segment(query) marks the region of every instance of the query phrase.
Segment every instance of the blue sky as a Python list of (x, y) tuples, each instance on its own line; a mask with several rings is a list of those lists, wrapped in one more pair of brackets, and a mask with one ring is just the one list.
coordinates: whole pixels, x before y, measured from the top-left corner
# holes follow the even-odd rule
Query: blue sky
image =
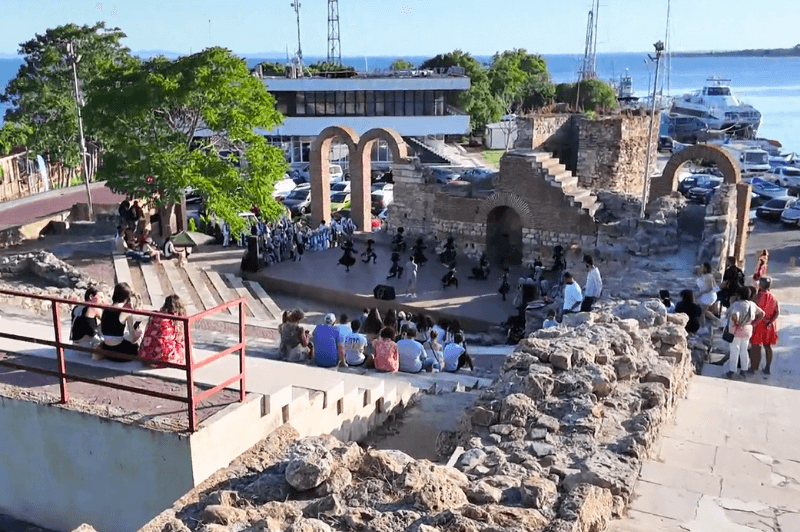
[[(343, 56), (382, 55), (398, 56), (429, 55), (460, 48), (479, 56), (511, 48), (524, 48), (537, 53), (582, 53), (590, 0), (339, 0)], [(3, 0), (3, 30), (0, 34), (0, 53), (16, 53), (18, 44), (51, 27), (71, 22), (85, 25), (100, 20), (123, 29), (129, 37), (123, 42), (133, 50), (164, 50), (186, 53), (214, 45), (223, 45), (242, 55), (296, 49), (296, 26), (289, 0)], [(672, 50), (723, 50), (753, 47), (791, 47), (800, 42), (800, 13), (795, 0), (768, 0), (759, 4), (748, 0), (672, 0)], [(652, 43), (664, 37), (667, 0), (601, 0), (598, 52), (636, 52), (652, 50)], [(303, 0), (301, 10), (301, 29), (304, 55), (311, 56), (326, 55), (327, 0)]]

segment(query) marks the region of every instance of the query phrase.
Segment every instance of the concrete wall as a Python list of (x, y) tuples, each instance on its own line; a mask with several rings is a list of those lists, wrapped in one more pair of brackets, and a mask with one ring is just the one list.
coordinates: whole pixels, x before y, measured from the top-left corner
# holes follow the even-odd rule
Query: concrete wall
[(0, 512), (54, 530), (72, 530), (84, 522), (90, 523), (100, 532), (117, 532), (134, 531), (171, 504), (194, 486), (188, 437), (172, 433), (160, 432), (50, 405), (0, 397), (0, 425), (5, 436), (0, 454)]

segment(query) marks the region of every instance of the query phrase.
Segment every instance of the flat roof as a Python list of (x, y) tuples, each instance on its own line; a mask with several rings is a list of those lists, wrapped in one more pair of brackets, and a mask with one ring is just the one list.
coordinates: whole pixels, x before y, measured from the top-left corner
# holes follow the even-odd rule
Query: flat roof
[(306, 77), (293, 79), (284, 77), (264, 77), (260, 78), (271, 92), (324, 91), (377, 91), (400, 90), (456, 90), (465, 91), (470, 88), (470, 79), (465, 76), (447, 76), (434, 75), (428, 76), (356, 76), (349, 78)]

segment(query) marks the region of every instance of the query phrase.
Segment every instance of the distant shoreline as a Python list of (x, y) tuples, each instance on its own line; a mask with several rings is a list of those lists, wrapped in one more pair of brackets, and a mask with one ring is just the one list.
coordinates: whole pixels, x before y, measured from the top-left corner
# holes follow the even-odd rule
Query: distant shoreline
[(716, 51), (694, 52), (675, 52), (671, 53), (671, 57), (695, 58), (696, 57), (800, 57), (800, 43), (792, 48), (764, 49), (752, 49), (733, 51)]

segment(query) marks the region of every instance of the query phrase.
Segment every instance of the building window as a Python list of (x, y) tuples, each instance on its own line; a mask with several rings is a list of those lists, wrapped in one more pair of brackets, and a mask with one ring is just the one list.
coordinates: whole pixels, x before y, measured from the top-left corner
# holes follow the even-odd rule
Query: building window
[(386, 116), (395, 116), (395, 99), (392, 91), (385, 91), (384, 94), (384, 110)]
[(445, 113), (445, 99), (443, 91), (435, 91), (435, 98), (434, 115), (439, 116), (443, 116)]
[(375, 95), (374, 91), (365, 91), (366, 111), (366, 116), (376, 116), (376, 112), (374, 95)]
[(384, 91), (374, 91), (375, 99), (375, 116), (385, 116), (384, 97), (385, 96)]
[(414, 116), (414, 95), (415, 91), (405, 91), (405, 116)]
[(314, 92), (315, 104), (315, 116), (325, 116), (325, 92)]
[(336, 93), (332, 91), (325, 92), (326, 109), (325, 114), (329, 116), (335, 115), (336, 111)]
[(336, 116), (345, 116), (346, 98), (346, 91), (335, 92), (336, 96), (336, 105), (335, 112)]
[(355, 98), (356, 100), (355, 92), (349, 91), (346, 94), (346, 110), (345, 108), (346, 115), (351, 116), (356, 114), (355, 107)]
[(297, 92), (296, 96), (296, 100), (295, 115), (306, 115), (305, 100), (305, 92)]
[(365, 94), (362, 90), (355, 93), (356, 97), (356, 109), (355, 114), (359, 116), (365, 116)]
[(415, 95), (415, 103), (414, 116), (424, 116), (424, 91), (414, 91)]

